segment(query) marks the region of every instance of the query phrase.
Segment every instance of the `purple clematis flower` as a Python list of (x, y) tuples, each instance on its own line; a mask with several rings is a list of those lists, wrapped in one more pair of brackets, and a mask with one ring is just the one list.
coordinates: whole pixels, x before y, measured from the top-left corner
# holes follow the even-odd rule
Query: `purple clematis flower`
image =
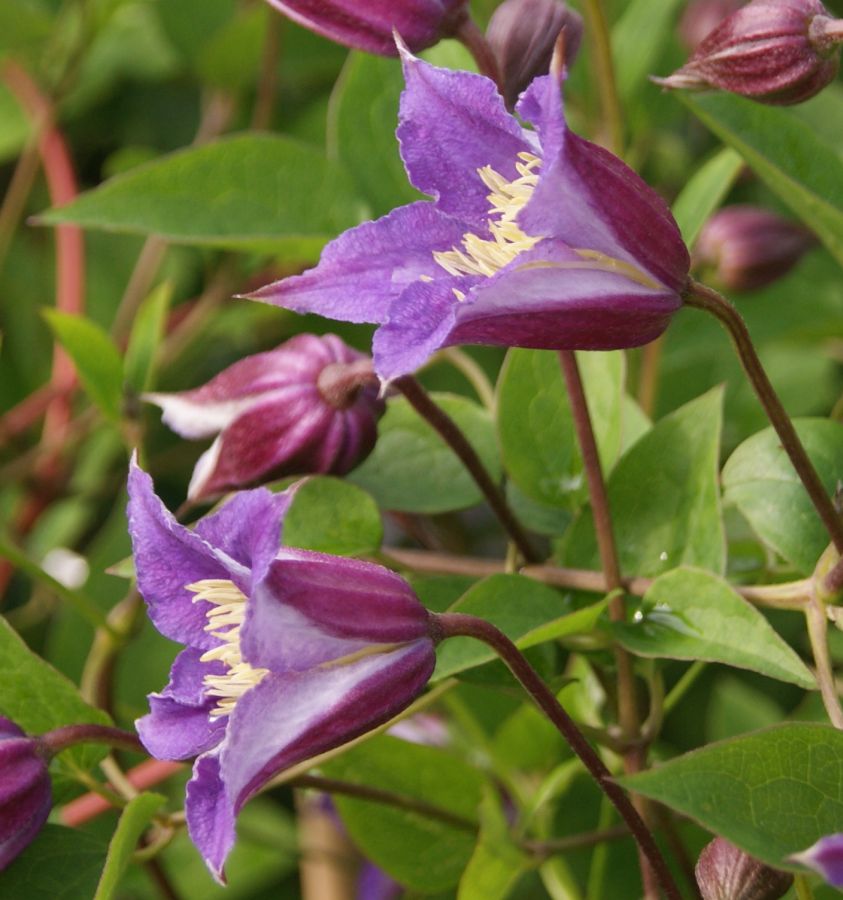
[(51, 784), (47, 768), (49, 756), (38, 740), (27, 735), (16, 723), (5, 717), (0, 716), (0, 871), (6, 868), (35, 838), (47, 820), (52, 805)]
[(371, 452), (377, 437), (377, 423), (385, 409), (371, 371), (371, 360), (333, 335), (300, 334), (268, 352), (251, 355), (231, 365), (201, 387), (183, 392), (146, 394), (144, 398), (164, 409), (163, 421), (184, 438), (194, 439), (218, 435), (210, 448), (198, 459), (188, 491), (189, 499), (197, 499), (288, 475), (315, 473), (345, 475)]
[(263, 488), (241, 493), (191, 530), (179, 525), (154, 493), (150, 478), (133, 463), (129, 477), (129, 518), (138, 582), (154, 625), (165, 636), (186, 645), (172, 666), (170, 682), (162, 692), (150, 695), (150, 713), (136, 722), (140, 738), (153, 757), (175, 760), (196, 757), (192, 778), (187, 787), (186, 810), (189, 833), (216, 879), (224, 881), (224, 864), (235, 838), (235, 817), (246, 801), (279, 772), (299, 762), (340, 745), (394, 717), (422, 692), (434, 666), (435, 626), (407, 583), (393, 572), (373, 564), (279, 546), (282, 521), (293, 492), (274, 494)]
[(831, 885), (838, 888), (843, 888), (843, 832), (824, 836), (808, 849), (793, 855), (788, 859), (806, 866), (817, 872)]
[(327, 245), (316, 268), (262, 288), (250, 297), (292, 309), (348, 321), (380, 324), (374, 339), (375, 368), (387, 380), (416, 370), (439, 348), (466, 342), (553, 349), (614, 349), (644, 344), (661, 334), (680, 305), (689, 270), (689, 256), (666, 204), (634, 172), (610, 153), (569, 132), (563, 114), (560, 79), (555, 73), (535, 79), (516, 106), (520, 116), (535, 125), (536, 131), (527, 130), (509, 113), (491, 80), (475, 74), (438, 68), (417, 59), (402, 47), (406, 86), (401, 99), (397, 136), (411, 184), (435, 198), (398, 208), (383, 218), (351, 229)]

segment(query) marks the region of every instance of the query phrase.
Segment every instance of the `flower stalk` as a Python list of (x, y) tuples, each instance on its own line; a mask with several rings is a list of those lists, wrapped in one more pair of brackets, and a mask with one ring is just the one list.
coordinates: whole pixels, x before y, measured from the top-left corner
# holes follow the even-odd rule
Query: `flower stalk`
[(39, 737), (39, 743), (45, 747), (51, 755), (57, 754), (70, 747), (80, 743), (98, 743), (143, 754), (147, 753), (136, 734), (116, 727), (85, 723), (63, 726), (53, 730)]
[(609, 149), (617, 155), (621, 154), (623, 147), (623, 120), (617, 88), (608, 24), (601, 0), (585, 0), (583, 11), (585, 15), (593, 53), (595, 73), (599, 91), (604, 121), (608, 137)]
[(513, 643), (495, 626), (484, 620), (467, 614), (447, 613), (435, 616), (445, 638), (467, 636), (482, 641), (496, 652), (573, 750), (628, 826), (642, 853), (648, 860), (665, 895), (671, 900), (681, 900), (681, 895), (649, 829), (623, 791), (612, 779), (611, 773), (560, 704), (553, 693), (541, 679)]
[(716, 291), (691, 279), (684, 298), (686, 304), (710, 313), (722, 323), (730, 334), (743, 367), (767, 415), (822, 521), (826, 528), (836, 549), (843, 554), (843, 521), (825, 489), (760, 361), (743, 318), (734, 306)]
[(404, 376), (392, 383), (404, 396), (417, 413), (434, 428), (462, 462), (480, 489), (495, 514), (523, 557), (528, 562), (537, 562), (538, 558), (526, 534), (510, 508), (503, 494), (492, 478), (479, 456), (457, 425), (440, 407), (436, 405), (414, 376)]

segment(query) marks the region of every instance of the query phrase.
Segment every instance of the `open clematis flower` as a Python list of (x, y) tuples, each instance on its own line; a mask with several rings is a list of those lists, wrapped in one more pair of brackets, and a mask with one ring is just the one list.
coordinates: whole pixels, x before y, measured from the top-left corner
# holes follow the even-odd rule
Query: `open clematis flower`
[(258, 489), (241, 493), (191, 530), (179, 525), (154, 493), (150, 478), (133, 463), (129, 477), (129, 523), (139, 587), (154, 625), (165, 636), (186, 645), (172, 666), (170, 682), (162, 692), (150, 695), (150, 713), (136, 722), (140, 738), (153, 757), (174, 760), (196, 757), (186, 799), (188, 832), (217, 880), (224, 881), (224, 862), (235, 841), (235, 817), (246, 801), (277, 773), (301, 761), (342, 744), (394, 717), (422, 692), (434, 666), (435, 625), (407, 583), (396, 574), (378, 565), (279, 546), (282, 521), (293, 494)]
[(414, 371), (442, 346), (471, 343), (554, 349), (613, 349), (641, 345), (659, 336), (681, 304), (689, 267), (688, 253), (666, 204), (629, 168), (610, 153), (569, 132), (564, 118), (559, 74), (535, 78), (516, 108), (521, 117), (535, 125), (536, 131), (527, 130), (509, 113), (491, 80), (475, 74), (438, 68), (417, 59), (401, 46), (406, 84), (401, 100), (397, 135), (411, 184), (435, 198), (398, 208), (382, 219), (355, 227), (327, 245), (316, 268), (262, 288), (250, 297), (302, 312), (314, 312), (337, 319), (380, 324), (373, 343), (377, 374), (387, 380)]
[(249, 356), (226, 368), (202, 387), (182, 392), (145, 394), (143, 398), (163, 408), (163, 421), (184, 438), (193, 439), (217, 435), (215, 441), (197, 462), (188, 491), (189, 499), (197, 499), (288, 475), (315, 473), (345, 475), (370, 453), (377, 438), (377, 423), (385, 409), (371, 372), (371, 360), (333, 335), (299, 334), (273, 350)]

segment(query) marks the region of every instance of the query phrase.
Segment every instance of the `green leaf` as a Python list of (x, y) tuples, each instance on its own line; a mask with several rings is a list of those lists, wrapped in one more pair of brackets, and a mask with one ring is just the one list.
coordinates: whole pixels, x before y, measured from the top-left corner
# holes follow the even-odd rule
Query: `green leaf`
[(172, 297), (172, 284), (164, 283), (151, 292), (138, 309), (133, 325), (125, 357), (125, 382), (139, 394), (150, 389), (153, 380), (156, 354), (164, 333), (169, 307)]
[[(721, 515), (717, 472), (722, 414), (722, 388), (716, 388), (675, 411), (661, 420), (625, 453), (611, 474), (608, 483), (609, 502), (622, 570), (630, 574), (654, 576), (683, 564), (692, 565), (722, 573), (725, 565), (725, 540)], [(599, 564), (592, 516), (589, 509), (575, 522), (565, 556), (571, 564), (595, 567)]]
[(689, 247), (693, 245), (706, 221), (719, 207), (731, 189), (743, 165), (743, 161), (740, 155), (730, 148), (723, 148), (700, 167), (688, 181), (674, 202), (672, 210), (685, 242)]
[[(763, 542), (805, 574), (811, 573), (830, 539), (773, 429), (769, 428), (752, 436), (736, 449), (725, 465), (722, 475), (725, 502), (736, 505)], [(832, 494), (843, 477), (843, 423), (824, 419), (794, 420), (794, 426), (826, 489)]]
[(0, 900), (77, 900), (93, 896), (103, 864), (106, 847), (101, 840), (80, 830), (47, 824), (36, 839), (0, 876)]
[[(417, 813), (335, 794), (333, 799), (352, 840), (368, 858), (406, 886), (426, 893), (444, 890), (457, 883), (473, 851), (475, 840), (474, 832)], [(382, 734), (351, 749), (322, 767), (326, 775), (357, 784), (368, 785), (432, 805), (471, 822), (481, 798), (482, 777), (477, 770), (443, 749), (413, 744)]]
[(284, 520), (284, 545), (346, 556), (361, 555), (378, 552), (384, 534), (379, 510), (373, 499), (360, 488), (335, 478), (316, 476), (305, 481), (297, 490), (291, 506)]
[[(557, 355), (544, 351), (513, 349), (508, 352), (497, 385), (497, 428), (505, 468), (518, 488), (530, 499), (547, 505), (576, 508), (586, 496), (581, 458), (576, 440), (569, 402)], [(604, 467), (609, 470), (616, 460), (622, 443), (624, 421), (622, 417), (624, 369), (623, 353), (577, 353), (587, 398), (594, 422), (596, 439)]]
[[(479, 503), (482, 498), (481, 492), (460, 461), (435, 430), (412, 409), (403, 397), (390, 400), (385, 416), (379, 424), (379, 436), (374, 451), (364, 463), (348, 476), (348, 480), (368, 491), (383, 509), (430, 514), (465, 508)], [(457, 395), (433, 393), (432, 398), (457, 424), (466, 436), (495, 480), (500, 478), (500, 468), (492, 420), (489, 412), (470, 400)]]
[(714, 93), (692, 96), (685, 92), (677, 92), (678, 96), (708, 128), (740, 154), (762, 180), (810, 227), (839, 262), (843, 265), (843, 159), (837, 151), (812, 132), (793, 113), (726, 93)]
[(22, 0), (5, 0), (0, 6), (0, 57), (4, 56), (10, 51), (16, 55), (33, 50), (37, 46), (47, 41), (53, 31), (54, 25), (51, 17), (40, 5)]
[(751, 855), (775, 867), (795, 869), (786, 857), (807, 848), (824, 835), (841, 831), (843, 824), (843, 799), (840, 788), (840, 773), (843, 769), (843, 733), (827, 724), (785, 724), (708, 746), (684, 755), (647, 772), (616, 779), (625, 787), (691, 817), (711, 831), (730, 840)]
[(490, 787), (485, 789), (480, 809), (481, 827), (480, 838), (460, 881), (456, 900), (504, 900), (521, 876), (532, 867), (532, 861), (514, 844), (510, 835), (510, 829), (496, 792)]
[(77, 370), (81, 382), (91, 399), (110, 421), (119, 422), (121, 413), (123, 384), (123, 364), (119, 353), (108, 335), (96, 324), (88, 319), (54, 310), (45, 310), (44, 314), (57, 340), (70, 356)]
[[(571, 599), (548, 587), (524, 576), (503, 574), (490, 576), (468, 590), (450, 610), (470, 614), (488, 620), (503, 631), (521, 650), (568, 635), (588, 632), (593, 629), (605, 605), (604, 600), (578, 610), (572, 606)], [(437, 665), (432, 680), (436, 681), (484, 664), (497, 658), (495, 652), (472, 637), (449, 638), (437, 647)]]
[(619, 642), (631, 652), (641, 656), (717, 662), (746, 669), (808, 689), (817, 689), (816, 681), (795, 652), (779, 636), (761, 613), (739, 595), (722, 579), (705, 571), (689, 568), (678, 568), (657, 578), (645, 593), (640, 617), (632, 624), (618, 624), (613, 629)]
[(143, 235), (156, 234), (175, 242), (282, 253), (305, 259), (315, 258), (324, 242), (358, 221), (361, 211), (350, 180), (340, 165), (325, 158), (317, 149), (284, 137), (254, 133), (223, 138), (203, 146), (179, 151), (115, 177), (63, 207), (49, 210), (39, 218), (45, 224), (71, 222), (85, 227)]
[(410, 186), (399, 155), (395, 131), (398, 119), (398, 101), (405, 82), (397, 60), (353, 52), (349, 56), (332, 94), (328, 120), (329, 156), (340, 160), (354, 177), (361, 195), (365, 198), (375, 216), (384, 215), (397, 206), (420, 199), (421, 195)]
[(167, 799), (161, 794), (145, 792), (133, 798), (122, 811), (118, 824), (110, 843), (104, 867), (93, 900), (111, 900), (115, 898), (121, 877), (130, 863), (132, 855), (140, 837), (157, 812)]
[(622, 103), (629, 103), (642, 88), (651, 87), (647, 76), (653, 71), (665, 42), (670, 38), (674, 17), (681, 0), (631, 0), (612, 30), (611, 40), (616, 82)]

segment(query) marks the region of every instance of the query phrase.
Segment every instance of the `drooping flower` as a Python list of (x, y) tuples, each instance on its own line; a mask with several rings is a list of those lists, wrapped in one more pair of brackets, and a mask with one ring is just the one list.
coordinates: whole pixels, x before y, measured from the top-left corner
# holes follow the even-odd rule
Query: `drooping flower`
[(454, 33), (468, 15), (467, 0), (343, 0), (269, 0), (270, 4), (301, 25), (329, 39), (344, 45), (381, 55), (397, 56), (393, 31), (397, 31), (414, 51), (423, 49)]
[(701, 852), (695, 868), (695, 876), (703, 900), (778, 900), (786, 894), (793, 881), (792, 875), (772, 868), (749, 855), (723, 837), (716, 837)]
[(583, 27), (582, 17), (560, 0), (505, 0), (494, 11), (486, 31), (486, 37), (497, 58), (507, 107), (512, 108), (520, 95), (535, 77), (548, 73), (555, 46), (560, 33), (564, 28), (564, 44), (566, 64), (573, 63), (581, 42)]
[(722, 208), (710, 218), (703, 227), (694, 248), (694, 265), (711, 269), (713, 279), (728, 290), (745, 291), (761, 288), (774, 282), (792, 269), (809, 249), (816, 245), (817, 240), (808, 229), (769, 210), (745, 204), (739, 204)]
[(817, 872), (831, 885), (838, 888), (843, 888), (843, 833), (837, 833), (823, 837), (810, 847), (803, 851), (790, 857), (791, 861), (807, 866)]
[(327, 245), (316, 268), (260, 289), (250, 297), (302, 312), (314, 312), (337, 319), (380, 324), (374, 339), (375, 368), (383, 379), (393, 379), (419, 367), (439, 348), (463, 342), (554, 349), (613, 349), (644, 344), (661, 334), (680, 305), (690, 262), (676, 224), (663, 200), (618, 158), (568, 131), (563, 113), (559, 76), (553, 74), (535, 79), (516, 107), (520, 116), (537, 126), (534, 133), (509, 114), (493, 83), (483, 76), (433, 67), (402, 50), (406, 86), (401, 99), (398, 139), (411, 184), (435, 198), (398, 208), (382, 219), (355, 227)]
[(52, 804), (51, 784), (48, 769), (49, 754), (45, 752), (37, 739), (29, 736), (15, 723), (8, 718), (0, 716), (0, 871), (6, 868), (35, 838), (47, 820)]
[(129, 478), (129, 519), (138, 583), (154, 626), (165, 636), (186, 645), (172, 666), (169, 684), (162, 692), (150, 695), (150, 713), (136, 722), (140, 738), (153, 757), (174, 760), (196, 757), (185, 800), (189, 834), (216, 878), (224, 880), (223, 865), (235, 839), (235, 817), (246, 801), (278, 772), (315, 755), (332, 749), (392, 718), (421, 693), (433, 669), (435, 626), (407, 583), (393, 572), (373, 564), (280, 546), (281, 523), (292, 498), (291, 490), (277, 495), (263, 488), (241, 493), (191, 530), (179, 525), (155, 495), (150, 478), (133, 463)]
[(164, 409), (163, 421), (184, 438), (194, 439), (218, 435), (210, 448), (197, 460), (187, 496), (196, 499), (287, 475), (316, 473), (343, 475), (368, 456), (377, 439), (377, 422), (385, 410), (376, 385), (371, 383), (370, 361), (334, 335), (301, 334), (270, 351), (249, 356), (237, 362), (197, 389), (173, 393), (150, 393), (144, 397)]
[(753, 0), (726, 18), (698, 46), (686, 64), (667, 78), (653, 80), (667, 88), (698, 90), (718, 88), (774, 105), (790, 105), (810, 99), (835, 78), (839, 65), (839, 46), (842, 23), (833, 19), (819, 0)]

